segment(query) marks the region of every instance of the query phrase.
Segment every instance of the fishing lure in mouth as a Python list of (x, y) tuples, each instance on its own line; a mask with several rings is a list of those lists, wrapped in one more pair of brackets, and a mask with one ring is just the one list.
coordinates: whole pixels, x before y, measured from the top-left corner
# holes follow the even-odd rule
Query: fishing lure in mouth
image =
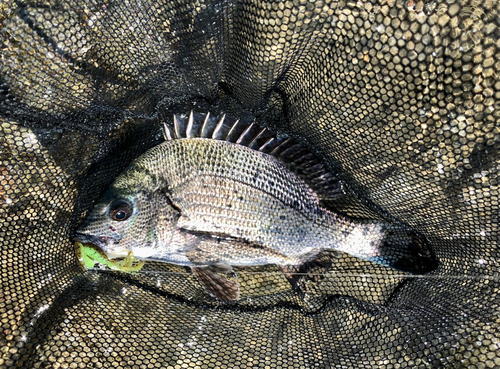
[(407, 227), (382, 221), (352, 219), (338, 215), (321, 206), (321, 200), (342, 196), (342, 185), (313, 154), (294, 139), (279, 136), (255, 124), (246, 124), (223, 116), (219, 119), (210, 115), (190, 112), (189, 116), (175, 115), (173, 127), (165, 125), (164, 131), (165, 141), (134, 160), (126, 170), (119, 175), (79, 228), (76, 235), (77, 242), (96, 245), (111, 259), (130, 256), (131, 251), (137, 260), (152, 260), (190, 266), (200, 282), (210, 294), (222, 300), (239, 300), (239, 284), (219, 274), (220, 270), (230, 271), (233, 266), (253, 266), (271, 264), (282, 266), (299, 266), (311, 261), (323, 250), (336, 250), (367, 260), (410, 273), (423, 273), (435, 267), (435, 261), (425, 241)]
[(88, 244), (85, 245), (77, 241), (75, 244), (75, 250), (79, 263), (86, 269), (92, 269), (97, 262), (110, 268), (110, 269), (129, 273), (136, 272), (142, 269), (144, 262), (136, 260), (131, 250), (123, 260), (110, 260), (104, 252), (96, 246)]

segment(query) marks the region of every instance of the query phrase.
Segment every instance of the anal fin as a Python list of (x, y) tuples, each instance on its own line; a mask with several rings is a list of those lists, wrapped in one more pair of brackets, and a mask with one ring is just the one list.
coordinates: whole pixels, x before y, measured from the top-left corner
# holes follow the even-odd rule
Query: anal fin
[(332, 250), (324, 250), (310, 259), (299, 265), (289, 265), (279, 266), (279, 267), (293, 288), (298, 291), (303, 292), (304, 288), (304, 283), (308, 280), (317, 283), (322, 280), (330, 269), (332, 264), (332, 260), (338, 256), (338, 253)]
[(239, 300), (239, 283), (229, 279), (216, 273), (216, 271), (220, 271), (220, 267), (214, 266), (192, 266), (191, 268), (193, 272), (205, 289), (208, 292), (215, 297), (223, 301), (235, 301)]

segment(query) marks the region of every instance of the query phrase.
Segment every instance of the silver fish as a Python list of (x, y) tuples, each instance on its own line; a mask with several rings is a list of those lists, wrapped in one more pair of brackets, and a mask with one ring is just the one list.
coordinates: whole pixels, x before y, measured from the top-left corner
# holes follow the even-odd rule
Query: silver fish
[(76, 239), (83, 243), (91, 243), (101, 248), (110, 259), (124, 257), (131, 250), (137, 259), (152, 260), (190, 266), (207, 291), (222, 300), (239, 300), (239, 284), (216, 273), (222, 269), (228, 271), (233, 266), (252, 266), (268, 264), (283, 266), (298, 266), (313, 260), (322, 250), (329, 249), (345, 252), (356, 257), (412, 273), (426, 272), (433, 263), (431, 254), (424, 241), (407, 227), (379, 221), (350, 219), (334, 213), (321, 206), (321, 199), (342, 196), (341, 183), (308, 151), (294, 140), (278, 136), (254, 124), (248, 125), (224, 117), (217, 119), (209, 114), (192, 113), (188, 116), (174, 116), (174, 127), (165, 126), (165, 141), (134, 160), (126, 170), (120, 174), (77, 231)]

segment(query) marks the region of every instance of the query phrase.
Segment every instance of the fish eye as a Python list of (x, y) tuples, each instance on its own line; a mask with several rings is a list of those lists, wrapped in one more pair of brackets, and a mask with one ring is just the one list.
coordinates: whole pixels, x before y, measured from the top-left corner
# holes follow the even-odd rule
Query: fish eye
[(118, 221), (122, 221), (127, 219), (132, 215), (133, 209), (131, 204), (125, 200), (119, 199), (120, 200), (116, 200), (110, 205), (109, 215), (113, 220)]

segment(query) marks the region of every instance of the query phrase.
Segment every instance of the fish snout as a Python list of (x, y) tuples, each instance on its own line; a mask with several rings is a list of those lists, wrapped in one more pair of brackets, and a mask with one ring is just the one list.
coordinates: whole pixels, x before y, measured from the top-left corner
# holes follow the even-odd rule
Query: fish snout
[(83, 244), (92, 244), (104, 250), (106, 250), (109, 246), (120, 243), (118, 238), (107, 236), (99, 236), (82, 233), (76, 233), (75, 237), (75, 241), (77, 241)]

